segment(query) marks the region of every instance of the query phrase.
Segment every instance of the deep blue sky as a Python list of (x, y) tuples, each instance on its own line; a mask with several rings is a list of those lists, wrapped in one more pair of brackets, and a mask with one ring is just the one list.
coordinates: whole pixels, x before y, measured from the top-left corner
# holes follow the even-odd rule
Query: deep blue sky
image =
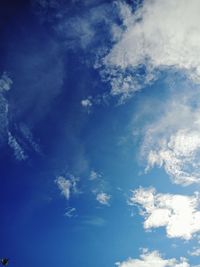
[[(115, 266), (116, 262), (126, 261), (129, 257), (140, 258), (141, 248), (147, 248), (151, 251), (159, 251), (166, 259), (184, 257), (189, 259), (190, 264), (198, 264), (198, 257), (192, 257), (189, 252), (198, 247), (198, 237), (184, 240), (184, 236), (172, 237), (167, 236), (165, 227), (154, 226), (146, 230), (143, 226), (145, 218), (138, 209), (140, 203), (130, 204), (133, 189), (153, 187), (162, 194), (181, 194), (185, 196), (191, 196), (200, 189), (198, 184), (187, 185), (177, 181), (175, 168), (195, 176), (199, 166), (190, 165), (190, 159), (199, 155), (199, 140), (195, 134), (199, 128), (191, 123), (198, 117), (199, 84), (188, 78), (187, 73), (180, 67), (175, 68), (168, 63), (158, 66), (152, 61), (154, 79), (146, 81), (149, 69), (144, 61), (137, 65), (130, 63), (127, 68), (117, 66), (108, 66), (102, 60), (120, 40), (133, 23), (127, 20), (147, 2), (137, 1), (105, 1), (101, 0), (87, 1), (36, 0), (30, 1), (20, 1), (9, 0), (0, 2), (0, 28), (1, 34), (0, 51), (1, 55), (0, 68), (1, 81), (0, 86), (0, 162), (0, 212), (1, 216), (0, 231), (0, 257), (10, 257), (10, 266), (32, 267), (39, 266), (65, 266), (106, 267)], [(182, 148), (180, 159), (190, 166), (176, 165), (175, 157), (170, 161), (162, 155), (161, 143), (166, 133), (170, 135), (168, 144), (169, 150), (179, 156), (174, 143)], [(148, 143), (163, 159), (162, 163), (157, 162), (146, 172), (146, 166), (151, 161), (142, 154), (142, 149), (148, 150)], [(139, 84), (136, 90), (124, 92), (122, 88), (127, 81), (132, 76), (130, 88), (135, 88), (134, 81)], [(180, 142), (174, 139), (181, 131), (185, 133)], [(117, 80), (120, 93), (116, 93), (112, 86)], [(118, 37), (114, 37), (114, 24), (117, 28)], [(11, 89), (6, 91), (2, 84), (8, 84)], [(189, 126), (186, 130), (180, 121)], [(59, 184), (60, 178), (67, 183)], [(198, 236), (198, 230), (194, 230), (194, 235)], [(125, 264), (121, 267), (137, 266)], [(190, 86), (190, 94), (186, 93)], [(132, 48), (126, 46), (127, 51)]]

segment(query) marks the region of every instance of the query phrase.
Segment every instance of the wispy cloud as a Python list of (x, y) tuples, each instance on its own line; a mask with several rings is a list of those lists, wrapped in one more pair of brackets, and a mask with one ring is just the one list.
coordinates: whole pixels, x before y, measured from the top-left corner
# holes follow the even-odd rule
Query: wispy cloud
[(7, 91), (8, 91), (10, 90), (13, 83), (12, 79), (10, 78), (6, 72), (4, 72), (1, 77), (0, 82), (0, 93)]
[(28, 156), (26, 154), (22, 147), (13, 135), (9, 132), (8, 133), (8, 144), (13, 150), (15, 158), (20, 161), (25, 160), (26, 160)]
[(141, 214), (145, 219), (144, 224), (144, 228), (147, 229), (162, 227), (165, 227), (168, 238), (181, 238), (187, 240), (191, 239), (194, 235), (196, 233), (200, 231), (200, 212), (198, 209), (200, 202), (199, 194), (197, 192), (192, 196), (181, 195), (165, 194), (157, 193), (154, 188), (140, 188), (134, 191), (129, 203), (138, 205), (141, 209)]
[[(0, 135), (3, 135), (3, 132), (6, 132), (8, 127), (8, 113), (9, 107), (7, 97), (6, 99), (5, 93), (10, 90), (13, 83), (12, 79), (10, 78), (6, 72), (4, 72), (1, 77), (0, 80), (0, 116), (0, 122), (1, 124), (0, 131), (2, 134)], [(5, 133), (4, 134), (5, 136)]]
[(42, 153), (41, 149), (39, 145), (34, 139), (34, 137), (31, 131), (28, 127), (28, 126), (24, 124), (20, 124), (20, 132), (21, 132), (23, 137), (29, 145), (36, 153), (41, 154), (42, 154)]
[(103, 176), (99, 173), (93, 170), (90, 172), (89, 180), (94, 181), (95, 180), (103, 178), (101, 177)]
[[(109, 25), (113, 20), (114, 14), (113, 10), (114, 6), (112, 3), (105, 3), (105, 1), (98, 0), (92, 1), (73, 1), (69, 2), (57, 1), (48, 1), (34, 0), (33, 3), (34, 3), (35, 11), (39, 16), (42, 22), (46, 21), (47, 22), (53, 23), (53, 28), (59, 36), (61, 36), (66, 49), (70, 49), (74, 50), (78, 49), (82, 49), (87, 52), (98, 46), (99, 50), (104, 50), (107, 39), (110, 29)], [(76, 10), (79, 10), (80, 12), (74, 12), (74, 5), (76, 6)], [(47, 13), (49, 8), (51, 8), (51, 14)], [(99, 48), (99, 43), (102, 46)], [(98, 26), (101, 24), (101, 27)]]
[(88, 225), (90, 226), (94, 226), (101, 227), (105, 225), (106, 223), (106, 222), (103, 218), (96, 216), (90, 216), (86, 217), (83, 221), (83, 223)]
[[(13, 123), (13, 117), (10, 113), (10, 109), (11, 110), (7, 96), (7, 92), (10, 91), (13, 84), (13, 82), (6, 72), (4, 72), (1, 77), (0, 80), (0, 125), (0, 144), (4, 144), (7, 143), (12, 150), (14, 154), (16, 160), (21, 161), (25, 161), (28, 157), (28, 153), (32, 148), (36, 152), (41, 154), (41, 150), (38, 144), (34, 140), (33, 134), (29, 128), (24, 124)], [(12, 118), (11, 121), (10, 117)]]
[(76, 212), (76, 208), (72, 207), (67, 207), (69, 208), (66, 208), (64, 215), (69, 218), (73, 218), (77, 216)]

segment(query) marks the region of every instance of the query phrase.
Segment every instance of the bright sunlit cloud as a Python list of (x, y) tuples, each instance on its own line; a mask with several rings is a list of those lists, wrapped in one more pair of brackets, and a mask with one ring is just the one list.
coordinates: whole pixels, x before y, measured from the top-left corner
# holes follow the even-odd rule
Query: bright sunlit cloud
[(121, 12), (121, 18), (124, 24), (120, 27), (114, 29), (114, 38), (117, 34), (118, 39), (112, 48), (101, 63), (104, 67), (112, 88), (111, 95), (118, 95), (125, 99), (152, 82), (158, 77), (158, 71), (167, 69), (184, 71), (192, 81), (199, 83), (200, 79), (200, 27), (199, 20), (200, 2), (197, 0), (190, 0), (192, 1), (182, 0), (177, 1), (171, 0), (167, 1), (163, 0), (152, 0), (148, 1), (144, 1), (143, 5), (133, 14), (131, 6), (119, 1), (118, 5)]
[(116, 264), (117, 266), (122, 267), (166, 267), (189, 267), (191, 266), (192, 267), (188, 262), (186, 258), (182, 258), (179, 260), (174, 259), (176, 258), (167, 259), (163, 258), (161, 254), (157, 251), (155, 251), (149, 252), (148, 250), (144, 250), (143, 252), (138, 259), (134, 259), (130, 258), (123, 262), (117, 263)]
[(154, 188), (144, 189), (146, 188), (140, 188), (134, 191), (133, 190), (133, 195), (130, 199), (130, 204), (137, 204), (141, 209), (141, 215), (144, 216), (144, 228), (149, 229), (161, 227), (165, 227), (166, 231), (167, 237), (172, 238), (181, 238), (187, 240), (191, 239), (194, 235), (196, 233), (200, 231), (200, 212), (198, 208), (200, 203), (199, 193), (196, 193), (192, 196), (181, 195), (165, 194), (157, 193)]

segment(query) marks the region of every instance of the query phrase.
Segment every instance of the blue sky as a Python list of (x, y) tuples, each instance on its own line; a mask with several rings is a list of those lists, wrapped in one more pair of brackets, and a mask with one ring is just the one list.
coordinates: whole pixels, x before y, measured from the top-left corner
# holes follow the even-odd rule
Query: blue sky
[(67, 1), (57, 0), (10, 0), (1, 2), (0, 15), (1, 43), (0, 84), (0, 149), (1, 171), (0, 180), (1, 246), (0, 257), (9, 257), (11, 266), (67, 266), (108, 267), (112, 266), (127, 267), (198, 267), (200, 252), (200, 196), (199, 192), (200, 174), (200, 118), (200, 86), (200, 28), (199, 18), (200, 4), (198, 0), (153, 0), (136, 1), (76, 0)]

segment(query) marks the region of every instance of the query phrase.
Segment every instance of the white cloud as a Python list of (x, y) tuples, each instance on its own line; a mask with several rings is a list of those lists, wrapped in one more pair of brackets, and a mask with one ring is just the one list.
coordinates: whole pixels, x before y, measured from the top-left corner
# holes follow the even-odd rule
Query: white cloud
[(75, 178), (72, 174), (71, 176), (70, 174), (69, 179), (64, 178), (66, 177), (60, 176), (55, 180), (55, 182), (60, 190), (62, 195), (68, 200), (70, 199), (71, 195), (71, 194), (76, 193), (78, 193), (79, 192), (77, 188), (77, 183), (79, 179)]
[(200, 231), (200, 212), (198, 209), (200, 202), (200, 198), (198, 192), (193, 196), (180, 195), (166, 194), (156, 193), (156, 190), (153, 188), (147, 189), (141, 188), (133, 191), (133, 195), (130, 199), (130, 204), (136, 204), (142, 208), (141, 213), (145, 219), (144, 224), (144, 228), (148, 229), (160, 227), (165, 227), (168, 238), (181, 238), (187, 240), (191, 239), (194, 235), (196, 233)]
[(92, 107), (92, 101), (88, 98), (89, 99), (84, 99), (81, 101), (81, 105), (85, 108), (89, 108)]
[(199, 161), (200, 151), (200, 122), (199, 117), (200, 107), (198, 102), (194, 104), (195, 99), (199, 99), (199, 94), (195, 94), (191, 96), (187, 93), (182, 95), (173, 95), (173, 100), (166, 101), (163, 106), (162, 115), (151, 123), (147, 124), (144, 128), (144, 136), (141, 148), (141, 157), (147, 160), (147, 165), (146, 172), (154, 166), (163, 167), (170, 176), (173, 182), (178, 184), (187, 185), (200, 182), (200, 165)]
[(104, 205), (109, 205), (109, 203), (111, 196), (103, 192), (100, 193), (99, 192), (96, 196), (96, 200), (101, 204)]
[[(124, 98), (128, 97), (143, 87), (156, 79), (158, 74), (157, 71), (167, 69), (182, 70), (187, 74), (189, 78), (199, 83), (200, 79), (200, 20), (199, 16), (200, 4), (199, 0), (193, 0), (189, 1), (185, 0), (145, 0), (141, 6), (137, 11), (133, 13), (131, 7), (124, 3), (119, 2), (120, 15), (123, 22), (121, 29), (125, 29), (122, 34), (118, 29), (118, 40), (107, 55), (102, 61), (102, 65), (111, 84), (112, 90), (111, 95), (120, 95)], [(116, 36), (116, 28), (113, 35)]]
[(194, 247), (192, 251), (188, 251), (188, 254), (192, 256), (200, 256), (200, 248), (198, 247)]
[(176, 258), (167, 259), (163, 258), (161, 254), (157, 251), (148, 252), (147, 250), (143, 250), (145, 251), (141, 254), (139, 259), (134, 259), (130, 258), (127, 260), (123, 262), (116, 263), (117, 266), (122, 267), (166, 267), (188, 267), (192, 266), (186, 261), (188, 260), (184, 258), (180, 258), (180, 260), (174, 259)]

